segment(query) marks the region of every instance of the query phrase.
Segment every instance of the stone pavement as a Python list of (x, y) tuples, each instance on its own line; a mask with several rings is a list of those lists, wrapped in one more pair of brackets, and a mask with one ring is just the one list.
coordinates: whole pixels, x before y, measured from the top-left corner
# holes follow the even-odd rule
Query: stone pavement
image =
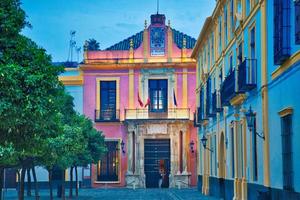
[[(192, 200), (213, 200), (217, 198), (203, 196), (196, 188), (182, 189), (137, 189), (135, 190), (131, 189), (121, 188), (119, 189), (81, 189), (79, 192), (79, 200), (138, 200), (183, 200), (187, 199)], [(9, 190), (5, 195), (5, 200), (17, 200), (17, 195), (15, 190)], [(45, 200), (49, 198), (48, 190), (41, 190), (41, 200)], [(25, 200), (34, 200), (34, 196), (30, 198), (26, 197)], [(34, 194), (34, 191), (31, 192)], [(53, 192), (56, 194), (56, 191)], [(54, 198), (57, 199), (59, 198)], [(77, 198), (72, 198), (75, 199)]]

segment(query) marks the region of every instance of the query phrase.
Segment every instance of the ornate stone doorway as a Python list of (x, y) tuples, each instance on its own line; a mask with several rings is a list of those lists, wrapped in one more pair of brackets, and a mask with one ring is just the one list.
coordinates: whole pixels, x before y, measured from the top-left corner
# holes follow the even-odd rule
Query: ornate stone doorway
[(144, 158), (145, 160), (144, 165), (144, 169), (146, 181), (146, 187), (149, 188), (159, 188), (157, 187), (168, 188), (169, 186), (169, 176), (171, 167), (170, 164), (170, 139), (145, 139), (144, 142)]

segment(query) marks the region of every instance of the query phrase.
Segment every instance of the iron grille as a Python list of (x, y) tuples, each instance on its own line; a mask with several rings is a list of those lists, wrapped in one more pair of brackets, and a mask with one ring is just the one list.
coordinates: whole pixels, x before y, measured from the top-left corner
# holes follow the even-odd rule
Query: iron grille
[(256, 74), (257, 68), (257, 60), (255, 59), (246, 59), (239, 65), (238, 74), (238, 91), (241, 92), (245, 92), (252, 89), (256, 87), (257, 83), (257, 72)]
[(120, 121), (120, 110), (112, 109), (103, 109), (99, 110), (95, 110), (95, 122), (107, 122), (116, 121)]
[(295, 9), (295, 42), (296, 44), (300, 44), (300, 0), (296, 0), (294, 3)]
[(287, 190), (293, 191), (294, 190), (293, 183), (293, 162), (292, 143), (292, 115), (288, 115), (282, 118), (282, 135), (281, 133), (282, 140), (282, 154), (283, 174), (283, 188)]
[(290, 1), (284, 0), (274, 0), (274, 62), (277, 66), (278, 65), (282, 64), (290, 55), (290, 5)]

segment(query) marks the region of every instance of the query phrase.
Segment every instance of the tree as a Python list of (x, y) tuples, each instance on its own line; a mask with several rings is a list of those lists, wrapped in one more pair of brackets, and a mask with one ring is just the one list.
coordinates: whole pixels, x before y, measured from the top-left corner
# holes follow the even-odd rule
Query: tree
[(91, 38), (93, 39), (89, 39), (87, 42), (87, 50), (91, 51), (95, 51), (100, 50), (100, 48), (99, 41), (98, 43), (95, 39)]
[(30, 24), (24, 20), (26, 16), (25, 13), (20, 7), (20, 1), (18, 0), (1, 0), (0, 3), (0, 26), (1, 24), (0, 33), (0, 52), (2, 52), (8, 48), (10, 48), (14, 46), (14, 42), (15, 37), (17, 37), (22, 29), (26, 26), (30, 26)]
[(89, 164), (98, 162), (106, 151), (104, 143), (104, 138), (103, 134), (95, 129), (91, 120), (82, 115), (76, 115), (74, 119), (74, 124), (82, 128), (82, 134), (84, 139), (83, 144), (84, 148), (76, 155), (75, 156), (73, 161), (73, 165), (71, 166), (70, 175), (71, 179), (70, 192), (69, 191), (70, 197), (72, 197), (73, 187), (72, 183), (73, 179), (73, 167), (75, 170), (76, 192), (76, 198), (78, 195), (78, 169), (77, 171), (78, 166), (86, 167)]

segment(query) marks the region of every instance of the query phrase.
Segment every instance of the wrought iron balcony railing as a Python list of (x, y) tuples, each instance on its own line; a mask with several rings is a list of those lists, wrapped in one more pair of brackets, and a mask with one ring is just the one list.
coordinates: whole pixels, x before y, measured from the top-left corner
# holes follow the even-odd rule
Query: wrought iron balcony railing
[(189, 108), (168, 108), (166, 112), (152, 112), (148, 109), (125, 109), (125, 120), (148, 119), (183, 119), (187, 120), (192, 119), (191, 115), (190, 110)]
[(255, 59), (245, 59), (239, 66), (239, 68), (237, 69), (232, 70), (229, 74), (225, 79), (221, 86), (221, 91), (220, 89), (221, 97), (221, 105), (223, 106), (227, 106), (230, 104), (230, 100), (237, 94), (242, 93), (244, 93), (251, 90), (257, 86), (257, 60)]
[(236, 71), (235, 69), (231, 71), (227, 77), (226, 77), (221, 86), (221, 105), (224, 106), (228, 106), (230, 103), (231, 98), (235, 95), (235, 79)]
[(220, 92), (216, 90), (214, 91), (216, 92), (212, 93), (212, 113), (217, 114), (215, 113), (220, 112), (224, 109), (221, 107), (221, 103)]
[(256, 87), (257, 83), (257, 59), (246, 59), (239, 65), (238, 72), (238, 92), (245, 92), (250, 90)]
[(95, 122), (115, 122), (120, 121), (120, 110), (112, 109), (106, 109), (102, 110), (102, 109), (100, 110), (95, 110)]

